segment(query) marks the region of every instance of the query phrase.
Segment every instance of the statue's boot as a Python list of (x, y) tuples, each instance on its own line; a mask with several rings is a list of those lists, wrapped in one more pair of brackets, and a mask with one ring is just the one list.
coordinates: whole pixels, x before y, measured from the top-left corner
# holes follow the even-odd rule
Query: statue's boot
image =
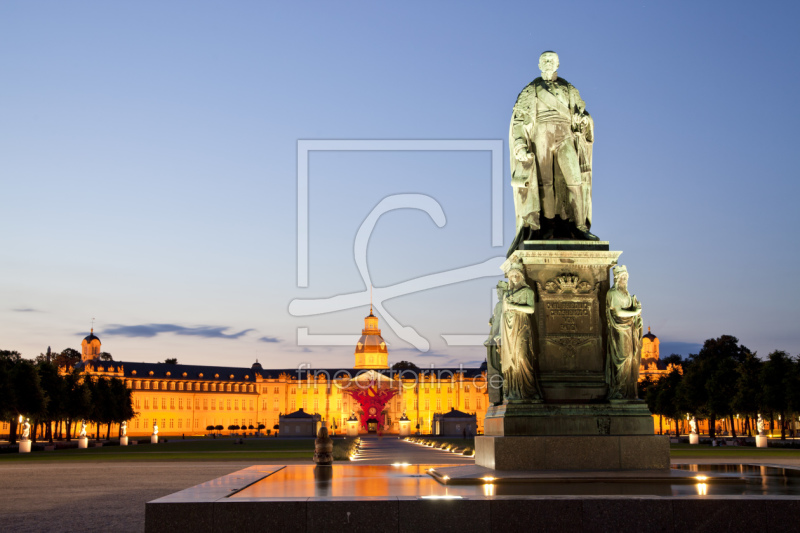
[(600, 239), (590, 232), (586, 224), (586, 220), (583, 201), (582, 189), (580, 185), (567, 186), (569, 200), (574, 218), (574, 223), (573, 236), (579, 240), (597, 241)]
[(540, 240), (548, 240), (553, 239), (555, 230), (556, 224), (555, 218), (549, 218), (543, 217), (542, 220), (540, 236)]

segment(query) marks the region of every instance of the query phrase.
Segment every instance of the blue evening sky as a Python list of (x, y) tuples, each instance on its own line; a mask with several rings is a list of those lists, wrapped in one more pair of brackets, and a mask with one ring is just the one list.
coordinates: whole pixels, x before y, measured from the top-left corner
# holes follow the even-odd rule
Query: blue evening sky
[[(93, 318), (104, 348), (120, 360), (157, 361), (173, 356), (183, 363), (249, 365), (257, 358), (266, 367), (351, 366), (353, 346), (306, 346), (298, 344), (298, 327), (312, 334), (359, 334), (369, 299), (363, 295), (356, 306), (314, 316), (292, 316), (289, 302), (368, 291), (357, 268), (353, 243), (360, 224), (382, 199), (400, 193), (428, 195), (440, 205), (447, 222), (440, 228), (422, 210), (395, 210), (380, 217), (369, 240), (367, 263), (376, 294), (399, 283), (474, 265), (503, 255), (513, 236), (513, 208), (508, 173), (507, 134), (511, 108), (519, 91), (537, 75), (538, 54), (550, 48), (561, 55), (560, 75), (578, 88), (595, 120), (593, 231), (619, 251), (630, 272), (630, 288), (644, 304), (644, 321), (662, 341), (662, 354), (691, 352), (705, 339), (729, 333), (763, 356), (777, 348), (800, 354), (800, 286), (797, 282), (800, 174), (798, 160), (800, 69), (799, 7), (793, 2), (195, 2), (6, 2), (0, 4), (0, 228), (0, 346), (32, 357), (47, 349), (78, 348)], [(385, 311), (429, 341), (430, 351), (420, 353), (380, 319), (392, 360), (409, 359), (421, 364), (478, 364), (484, 348), (446, 345), (442, 334), (486, 335), (496, 274), (386, 299)], [(491, 246), (491, 151), (314, 151), (309, 154), (309, 287), (298, 287), (297, 203), (298, 140), (502, 140), (504, 245)]]

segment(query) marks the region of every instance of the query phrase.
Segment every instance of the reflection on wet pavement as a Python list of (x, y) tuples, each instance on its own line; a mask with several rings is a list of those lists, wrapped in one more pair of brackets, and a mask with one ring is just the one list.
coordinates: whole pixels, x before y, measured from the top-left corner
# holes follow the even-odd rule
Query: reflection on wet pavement
[(800, 471), (786, 468), (751, 465), (679, 465), (674, 469), (696, 473), (696, 483), (672, 483), (668, 481), (644, 482), (640, 480), (628, 482), (583, 482), (574, 479), (559, 481), (551, 478), (544, 482), (517, 481), (504, 484), (501, 479), (488, 479), (477, 485), (442, 485), (425, 472), (439, 465), (374, 465), (336, 464), (330, 467), (303, 466), (299, 465), (287, 466), (234, 494), (232, 498), (262, 499), (319, 497), (346, 498), (382, 498), (393, 497), (448, 498), (513, 495), (642, 495), (665, 496), (768, 495), (800, 496)]

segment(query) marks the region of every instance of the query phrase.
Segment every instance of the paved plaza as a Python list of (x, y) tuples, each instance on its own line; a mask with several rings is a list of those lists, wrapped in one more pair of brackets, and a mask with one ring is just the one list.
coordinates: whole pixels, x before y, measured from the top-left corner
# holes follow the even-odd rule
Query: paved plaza
[[(146, 502), (253, 465), (254, 461), (198, 462), (82, 462), (3, 462), (0, 457), (0, 530), (19, 532), (142, 532), (144, 528), (144, 511)], [(392, 437), (362, 439), (362, 452), (358, 459), (357, 464), (390, 464), (394, 462), (406, 462), (414, 464), (472, 464), (472, 458), (429, 448)], [(263, 464), (312, 464), (310, 456), (308, 460), (286, 461), (258, 461)]]
[[(89, 461), (51, 462), (4, 462), (0, 457), (0, 524), (3, 531), (26, 532), (42, 531), (61, 532), (81, 531), (94, 532), (140, 532), (144, 530), (144, 510), (146, 502), (253, 465), (254, 461), (178, 462), (93, 462)], [(355, 463), (369, 465), (403, 462), (414, 464), (473, 464), (472, 458), (422, 446), (392, 437), (363, 439), (362, 450)], [(744, 463), (800, 467), (800, 455), (788, 452), (785, 457), (770, 455), (762, 458), (729, 456), (724, 458), (683, 456), (672, 464), (711, 463)], [(261, 464), (311, 464), (310, 459), (293, 461), (279, 460), (257, 462)]]

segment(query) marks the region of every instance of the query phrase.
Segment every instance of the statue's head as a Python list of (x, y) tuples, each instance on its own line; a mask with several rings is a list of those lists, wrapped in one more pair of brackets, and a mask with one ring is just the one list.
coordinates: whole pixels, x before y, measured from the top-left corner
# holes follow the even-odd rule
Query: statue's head
[(613, 272), (615, 285), (619, 284), (623, 286), (627, 285), (628, 273), (627, 269), (625, 265), (618, 265), (614, 267)]
[(557, 54), (552, 51), (545, 51), (540, 56), (538, 65), (542, 74), (542, 78), (546, 80), (554, 80), (559, 66), (559, 59)]
[(523, 266), (521, 261), (513, 261), (509, 266), (506, 273), (511, 285), (515, 287), (519, 285), (524, 283)]

